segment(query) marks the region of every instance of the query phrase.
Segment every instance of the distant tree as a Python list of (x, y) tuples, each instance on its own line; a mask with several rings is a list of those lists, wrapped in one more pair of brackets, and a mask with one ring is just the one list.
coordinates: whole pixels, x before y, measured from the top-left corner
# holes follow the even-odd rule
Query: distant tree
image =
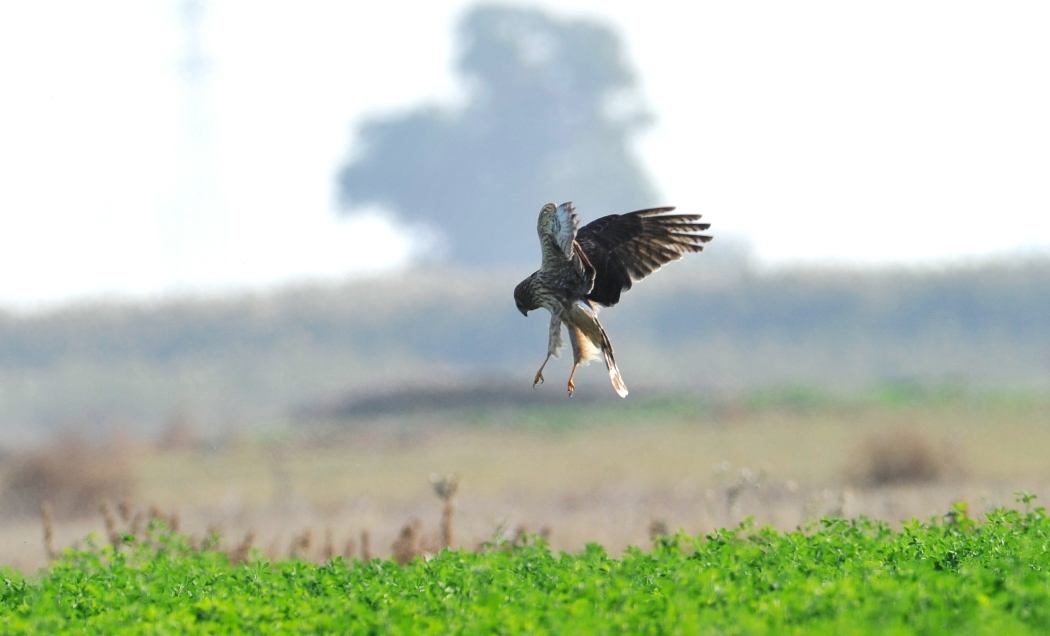
[(471, 265), (532, 262), (538, 258), (534, 224), (543, 203), (574, 200), (585, 220), (609, 213), (628, 211), (661, 202), (629, 149), (629, 139), (652, 119), (639, 104), (634, 75), (626, 66), (618, 36), (610, 27), (588, 20), (560, 20), (533, 9), (485, 6), (468, 11), (458, 29), (462, 52), (457, 68), (472, 91), (467, 107), (455, 112), (430, 105), (406, 114), (370, 119), (359, 130), (362, 152), (341, 170), (338, 183), (343, 206), (375, 203), (391, 208), (408, 221), (429, 223), (448, 235), (453, 260)]

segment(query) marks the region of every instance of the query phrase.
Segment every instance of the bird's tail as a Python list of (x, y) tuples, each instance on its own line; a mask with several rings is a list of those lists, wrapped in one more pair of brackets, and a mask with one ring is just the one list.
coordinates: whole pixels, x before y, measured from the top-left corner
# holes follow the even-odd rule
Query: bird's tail
[(612, 385), (614, 389), (620, 397), (626, 397), (628, 394), (628, 390), (623, 380), (615, 361), (612, 346), (602, 328), (603, 341), (602, 350)]
[[(581, 341), (589, 340), (593, 347), (600, 350), (606, 364), (610, 379), (614, 389), (620, 397), (628, 396), (628, 390), (623, 380), (615, 360), (613, 347), (593, 308), (583, 302), (578, 302), (575, 306), (576, 310), (573, 317), (575, 325), (583, 337)], [(582, 358), (590, 357), (584, 352)]]

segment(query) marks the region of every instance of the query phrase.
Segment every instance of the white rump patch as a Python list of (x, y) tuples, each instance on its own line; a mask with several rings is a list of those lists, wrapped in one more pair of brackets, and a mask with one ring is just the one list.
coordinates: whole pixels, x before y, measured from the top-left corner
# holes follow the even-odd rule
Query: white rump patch
[(577, 340), (580, 351), (581, 360), (581, 364), (586, 364), (593, 360), (601, 358), (603, 353), (600, 344), (595, 342), (584, 332), (577, 328), (573, 327)]

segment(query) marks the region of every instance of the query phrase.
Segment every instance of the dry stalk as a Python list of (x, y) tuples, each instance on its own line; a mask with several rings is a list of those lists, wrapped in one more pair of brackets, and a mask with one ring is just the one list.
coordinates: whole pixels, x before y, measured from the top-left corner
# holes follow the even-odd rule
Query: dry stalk
[(120, 533), (117, 530), (117, 522), (112, 507), (107, 500), (101, 504), (100, 510), (103, 517), (108, 541), (115, 549), (119, 548), (122, 542)]
[(173, 512), (170, 514), (166, 514), (155, 504), (150, 506), (148, 516), (149, 520), (159, 521), (163, 522), (173, 532), (178, 532), (180, 520), (177, 512)]
[(441, 548), (450, 548), (454, 539), (454, 525), (455, 497), (459, 484), (459, 473), (445, 476), (432, 474), (430, 480), (438, 497), (444, 501), (441, 524)]
[(528, 529), (524, 524), (521, 524), (516, 527), (514, 534), (511, 540), (511, 546), (524, 545), (527, 539)]
[(360, 539), (361, 545), (361, 562), (368, 563), (372, 561), (372, 554), (370, 548), (370, 535), (367, 529), (361, 531)]
[(661, 519), (653, 518), (648, 529), (650, 541), (654, 542), (659, 538), (669, 536), (670, 534), (669, 528), (665, 520)]
[(200, 550), (207, 551), (218, 549), (222, 540), (221, 533), (221, 529), (217, 523), (213, 522), (207, 526), (205, 538), (201, 541)]
[(290, 547), (290, 553), (289, 558), (294, 559), (301, 558), (306, 556), (312, 543), (312, 529), (306, 528), (302, 534), (297, 536), (293, 536)]
[(228, 557), (231, 564), (239, 564), (247, 561), (250, 555), (250, 552), (255, 540), (255, 531), (249, 530), (246, 534), (242, 542), (235, 547), (229, 554)]
[(144, 514), (140, 511), (137, 511), (133, 516), (129, 524), (129, 529), (130, 533), (138, 537), (143, 527)]
[(44, 501), (41, 506), (42, 510), (44, 537), (43, 536), (44, 545), (48, 560), (54, 560), (57, 556), (53, 542), (54, 537), (53, 510), (51, 503), (48, 501)]
[(356, 551), (356, 542), (354, 538), (350, 537), (347, 541), (344, 547), (343, 554), (344, 560), (347, 562), (354, 558), (354, 554)]
[(132, 507), (129, 499), (124, 497), (118, 505), (118, 510), (121, 520), (125, 525), (129, 525), (131, 521), (131, 515)]
[(402, 529), (397, 539), (392, 546), (393, 556), (396, 562), (402, 565), (406, 564), (420, 554), (419, 543), (420, 528), (421, 524), (418, 519), (411, 519)]
[(293, 534), (292, 538), (289, 545), (289, 559), (296, 559), (300, 558), (300, 535)]
[(334, 557), (335, 553), (332, 528), (328, 527), (325, 532), (325, 541), (322, 550), (322, 557), (325, 561), (329, 561)]

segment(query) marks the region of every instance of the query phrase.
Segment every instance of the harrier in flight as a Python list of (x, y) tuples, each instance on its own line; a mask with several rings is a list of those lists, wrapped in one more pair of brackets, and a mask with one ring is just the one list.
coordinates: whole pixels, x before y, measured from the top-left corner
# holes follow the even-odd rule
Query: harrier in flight
[(670, 214), (675, 207), (654, 208), (600, 218), (580, 228), (573, 204), (569, 201), (559, 206), (549, 203), (541, 208), (537, 227), (542, 251), (541, 267), (518, 285), (514, 291), (515, 302), (521, 314), (543, 307), (551, 312), (548, 354), (535, 377), (534, 386), (543, 382), (543, 369), (552, 356), (557, 357), (562, 346), (562, 325), (567, 326), (574, 362), (567, 386), (570, 397), (575, 390), (573, 378), (578, 365), (603, 356), (613, 387), (621, 397), (626, 397), (628, 391), (615, 362), (612, 346), (597, 317), (599, 306), (611, 307), (619, 301), (621, 294), (631, 288), (633, 283), (651, 274), (667, 263), (680, 259), (687, 252), (700, 252), (712, 237), (699, 233), (709, 228), (709, 224), (700, 222), (701, 215)]

